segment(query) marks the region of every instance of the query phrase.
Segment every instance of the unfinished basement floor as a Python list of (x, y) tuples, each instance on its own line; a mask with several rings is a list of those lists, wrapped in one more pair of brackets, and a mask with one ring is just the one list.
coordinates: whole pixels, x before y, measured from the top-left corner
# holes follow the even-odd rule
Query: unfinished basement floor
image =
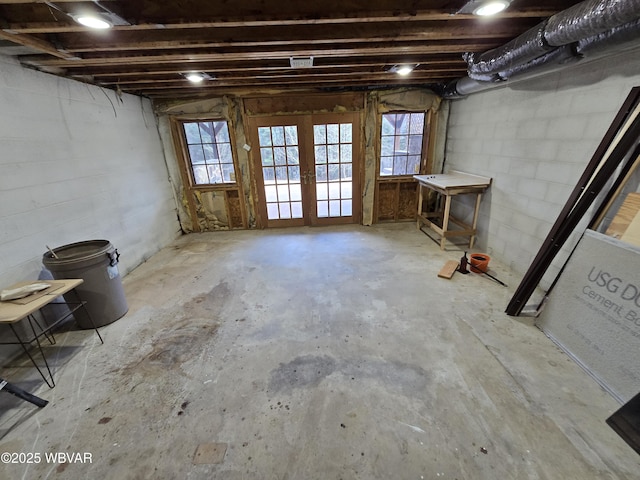
[[(41, 409), (2, 392), (0, 424), (0, 452), (40, 453), (40, 463), (0, 465), (0, 477), (18, 479), (304, 479), (638, 479), (640, 457), (604, 422), (620, 405), (526, 318), (512, 318), (502, 313), (519, 279), (493, 259), (489, 267), (507, 288), (482, 275), (456, 273), (450, 281), (436, 277), (446, 260), (457, 260), (462, 252), (454, 247), (444, 253), (411, 223), (386, 225), (223, 232), (185, 235), (124, 278), (129, 311), (125, 317), (100, 329), (106, 343), (102, 346), (91, 329), (58, 333), (58, 345), (46, 347), (57, 385), (50, 390), (23, 357), (2, 368), (3, 375), (51, 402)], [(71, 462), (48, 461), (45, 455), (60, 452), (75, 454)]]

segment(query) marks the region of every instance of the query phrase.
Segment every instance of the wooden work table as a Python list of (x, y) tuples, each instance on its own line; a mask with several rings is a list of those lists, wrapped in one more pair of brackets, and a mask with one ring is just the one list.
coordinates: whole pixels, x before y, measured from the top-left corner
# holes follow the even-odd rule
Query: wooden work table
[[(0, 302), (0, 324), (8, 324), (18, 342), (0, 342), (0, 344), (20, 344), (22, 348), (47, 384), (52, 388), (55, 384), (54, 379), (40, 342), (40, 337), (46, 337), (52, 345), (56, 342), (52, 334), (53, 329), (64, 321), (78, 309), (84, 308), (87, 315), (89, 315), (84, 303), (75, 288), (83, 283), (83, 279), (66, 279), (64, 280), (45, 280), (29, 282), (24, 282), (8, 287), (11, 289), (31, 283), (45, 283), (50, 285), (47, 289), (18, 300)], [(67, 301), (57, 303), (70, 307), (69, 312), (44, 328), (40, 324), (34, 314), (52, 303), (59, 297), (74, 291), (75, 301)], [(29, 346), (36, 342), (49, 375), (48, 379), (29, 351)], [(24, 338), (13, 325), (27, 318), (32, 335), (30, 338)], [(104, 343), (100, 334), (92, 319), (89, 317), (96, 333), (102, 343)]]
[[(447, 174), (419, 175), (412, 176), (418, 181), (419, 187), (417, 221), (417, 227), (422, 230), (424, 224), (440, 236), (440, 248), (444, 251), (446, 239), (458, 236), (470, 236), (469, 248), (472, 249), (475, 239), (477, 222), (481, 197), (491, 184), (491, 178), (454, 171)], [(472, 223), (468, 224), (451, 215), (451, 197), (462, 194), (474, 194), (476, 197)], [(436, 209), (428, 212), (423, 212), (424, 189), (429, 189), (440, 195), (436, 202)], [(461, 228), (450, 229), (451, 222)]]

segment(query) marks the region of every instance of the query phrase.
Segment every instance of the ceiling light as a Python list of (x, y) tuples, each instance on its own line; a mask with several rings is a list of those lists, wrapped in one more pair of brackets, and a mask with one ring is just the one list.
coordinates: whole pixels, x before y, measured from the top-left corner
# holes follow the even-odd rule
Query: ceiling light
[(108, 21), (103, 17), (99, 15), (89, 14), (84, 14), (73, 17), (76, 22), (84, 26), (95, 29), (107, 29), (113, 27), (112, 23)]
[(390, 68), (389, 72), (395, 73), (401, 76), (406, 76), (410, 74), (417, 66), (418, 65), (412, 64), (398, 64), (400, 65), (395, 65)]
[(188, 80), (193, 83), (199, 83), (203, 81), (204, 77), (199, 73), (189, 73), (184, 77)]
[(489, 16), (494, 15), (504, 10), (510, 5), (510, 1), (506, 0), (490, 0), (482, 3), (473, 10), (473, 15), (484, 16)]
[(193, 83), (200, 83), (205, 80), (211, 80), (215, 77), (213, 77), (208, 74), (204, 72), (188, 72), (183, 74), (182, 74), (186, 79)]
[(414, 68), (413, 66), (403, 65), (404, 66), (400, 66), (396, 71), (397, 74), (403, 76), (405, 76), (412, 72)]

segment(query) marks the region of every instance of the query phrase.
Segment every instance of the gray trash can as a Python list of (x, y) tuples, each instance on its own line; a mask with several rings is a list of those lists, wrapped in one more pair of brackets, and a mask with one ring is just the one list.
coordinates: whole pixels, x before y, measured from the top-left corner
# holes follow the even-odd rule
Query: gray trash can
[[(86, 303), (86, 307), (94, 323), (98, 327), (112, 323), (126, 314), (128, 307), (118, 269), (119, 252), (106, 240), (91, 240), (62, 246), (52, 249), (57, 258), (50, 252), (46, 252), (43, 256), (43, 264), (52, 274), (55, 279), (68, 279), (79, 278), (85, 281), (77, 287), (78, 293)], [(82, 308), (73, 313), (79, 326), (86, 329), (93, 328), (90, 320)], [(69, 299), (65, 294), (65, 299), (70, 302), (76, 301), (70, 292)]]

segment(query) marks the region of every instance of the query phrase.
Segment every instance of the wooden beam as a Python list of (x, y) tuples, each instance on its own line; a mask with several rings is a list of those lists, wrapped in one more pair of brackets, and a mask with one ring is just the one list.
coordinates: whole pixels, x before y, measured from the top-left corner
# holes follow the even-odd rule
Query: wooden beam
[[(233, 17), (190, 22), (144, 23), (124, 26), (114, 26), (112, 31), (142, 30), (154, 30), (232, 28), (243, 27), (260, 27), (280, 25), (326, 25), (372, 23), (377, 22), (396, 22), (401, 23), (427, 21), (469, 21), (478, 22), (478, 17), (471, 14), (463, 14), (453, 15), (446, 12), (433, 10), (407, 14), (392, 12), (367, 12), (367, 16), (329, 16), (317, 18), (287, 18), (267, 15), (261, 16)], [(76, 24), (61, 25), (54, 23), (21, 23), (13, 22), (7, 27), (14, 31), (22, 33), (53, 33), (86, 32), (87, 28)], [(491, 19), (492, 21), (508, 19), (543, 19), (557, 13), (557, 9), (546, 9), (542, 10), (508, 11)]]
[(321, 38), (309, 40), (289, 40), (267, 41), (260, 40), (243, 42), (232, 41), (212, 42), (199, 42), (187, 43), (172, 41), (139, 42), (120, 44), (101, 45), (96, 47), (80, 47), (70, 46), (67, 50), (77, 53), (126, 52), (163, 50), (198, 49), (238, 47), (255, 49), (269, 47), (315, 46), (341, 44), (360, 44), (364, 42), (421, 42), (437, 40), (448, 40), (446, 41), (488, 39), (497, 43), (509, 40), (509, 38), (501, 38), (493, 33), (475, 35), (471, 34), (455, 37), (443, 37), (436, 34), (421, 36), (404, 36), (394, 39), (387, 37), (378, 37), (325, 39)]
[[(416, 46), (399, 46), (393, 45), (378, 47), (346, 48), (288, 50), (225, 52), (181, 54), (168, 54), (110, 57), (86, 58), (73, 62), (62, 60), (28, 56), (20, 57), (21, 61), (26, 64), (64, 68), (117, 65), (156, 65), (169, 63), (182, 62), (188, 64), (199, 62), (209, 62), (214, 63), (231, 60), (238, 61), (248, 61), (263, 60), (267, 56), (272, 60), (287, 60), (292, 56), (337, 57), (335, 58), (380, 55), (403, 57), (395, 60), (399, 62), (405, 61), (413, 55), (457, 53), (463, 53), (477, 48), (478, 44), (440, 45), (428, 44)], [(487, 49), (492, 47), (487, 45)]]
[(68, 52), (68, 51), (57, 48), (50, 43), (35, 37), (28, 35), (13, 32), (5, 30), (0, 30), (0, 38), (4, 39), (22, 46), (31, 48), (40, 52), (65, 60), (78, 60), (81, 58)]
[[(302, 71), (290, 70), (279, 73), (260, 73), (256, 74), (246, 73), (239, 70), (232, 75), (217, 76), (212, 82), (227, 82), (251, 80), (266, 81), (285, 81), (314, 80), (349, 78), (356, 76), (360, 78), (381, 78), (396, 79), (397, 75), (379, 67), (375, 69), (353, 69), (349, 71), (318, 71), (314, 69), (309, 69)], [(170, 72), (171, 78), (149, 78), (143, 73), (139, 73), (139, 79), (133, 79), (126, 77), (124, 81), (120, 78), (103, 79), (98, 82), (102, 85), (125, 85), (146, 84), (153, 85), (158, 83), (177, 82), (185, 83), (186, 79), (177, 77), (183, 72)], [(431, 68), (423, 70), (414, 70), (411, 75), (411, 80), (418, 78), (447, 75), (458, 76), (463, 75), (466, 71), (465, 67), (457, 68)]]

